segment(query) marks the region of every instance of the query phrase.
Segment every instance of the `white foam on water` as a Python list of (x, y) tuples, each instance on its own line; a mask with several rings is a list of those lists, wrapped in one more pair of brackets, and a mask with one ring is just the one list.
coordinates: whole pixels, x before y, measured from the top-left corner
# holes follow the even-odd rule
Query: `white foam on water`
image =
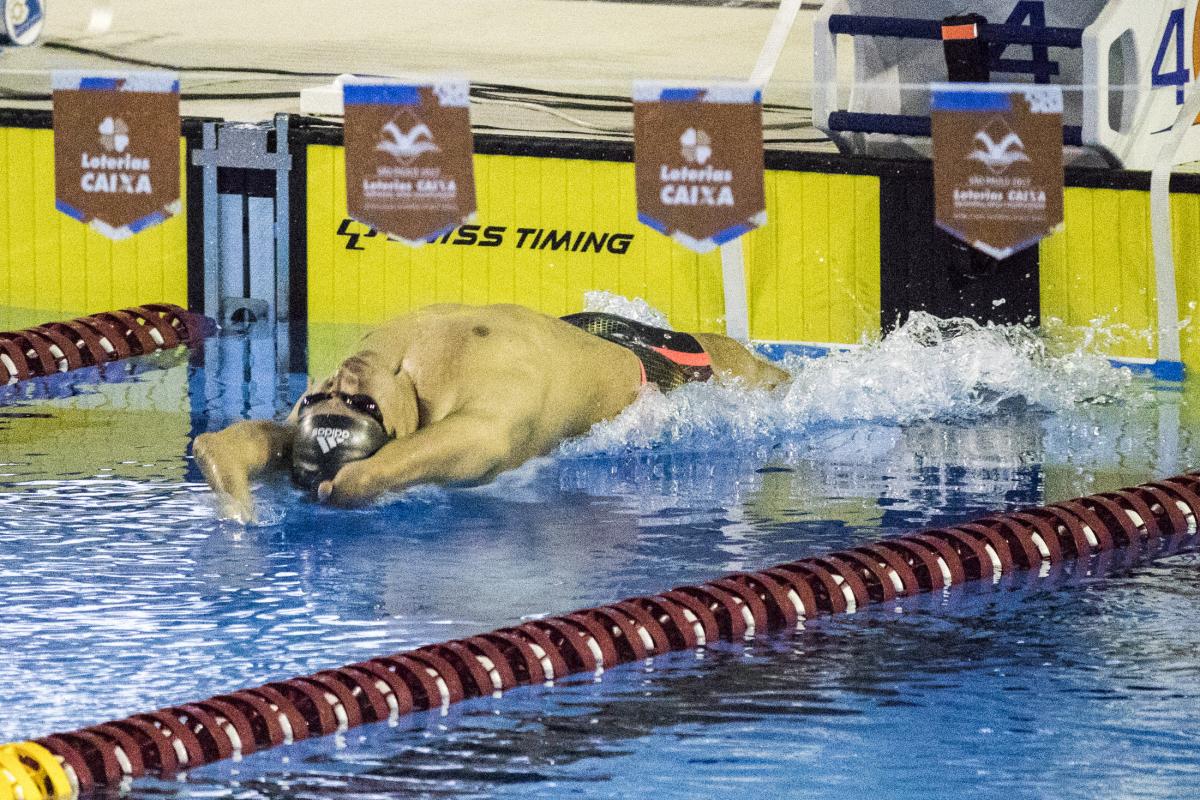
[(588, 312), (596, 312), (612, 314), (661, 328), (673, 330), (666, 315), (640, 297), (631, 299), (604, 291), (589, 291), (584, 294), (584, 310)]
[[(648, 387), (637, 401), (615, 419), (595, 426), (587, 436), (564, 444), (560, 451), (567, 455), (612, 453), (676, 442), (703, 447), (706, 441), (718, 446), (804, 432), (834, 424), (872, 422), (906, 426), (928, 420), (950, 421), (978, 419), (1011, 411), (1016, 404), (1057, 414), (1082, 405), (1128, 400), (1137, 394), (1130, 371), (1113, 367), (1107, 359), (1094, 351), (1093, 337), (1062, 348), (1036, 330), (1021, 325), (983, 325), (967, 319), (942, 320), (926, 313), (913, 313), (907, 323), (883, 339), (817, 359), (790, 356), (780, 364), (794, 376), (791, 382), (771, 392), (717, 384), (690, 384), (667, 394)], [(646, 313), (633, 301), (589, 293), (588, 308), (623, 313), (649, 323), (658, 312)]]

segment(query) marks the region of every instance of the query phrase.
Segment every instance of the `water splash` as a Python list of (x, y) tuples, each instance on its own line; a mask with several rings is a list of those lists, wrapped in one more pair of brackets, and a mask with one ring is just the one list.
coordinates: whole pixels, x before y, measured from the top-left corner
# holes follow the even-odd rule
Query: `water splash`
[[(564, 454), (612, 453), (670, 442), (702, 447), (806, 433), (833, 425), (868, 422), (907, 425), (929, 420), (974, 420), (1025, 407), (1058, 414), (1083, 405), (1133, 400), (1142, 392), (1129, 370), (1115, 368), (1086, 341), (1063, 347), (1036, 330), (1020, 325), (983, 325), (968, 319), (944, 320), (919, 311), (888, 337), (818, 359), (790, 357), (781, 364), (793, 375), (792, 382), (772, 392), (711, 384), (692, 384), (666, 395), (650, 388), (618, 418), (595, 426), (587, 437), (563, 445)], [(621, 307), (608, 300), (596, 306)]]
[(588, 312), (610, 313), (660, 328), (673, 330), (666, 315), (640, 297), (631, 299), (605, 291), (589, 291), (584, 294), (584, 310)]

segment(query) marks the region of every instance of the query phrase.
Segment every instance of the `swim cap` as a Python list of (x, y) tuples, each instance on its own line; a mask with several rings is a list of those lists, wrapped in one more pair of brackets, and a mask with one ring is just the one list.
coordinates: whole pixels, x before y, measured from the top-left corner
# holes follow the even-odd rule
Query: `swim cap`
[(345, 464), (370, 457), (390, 439), (383, 428), (376, 420), (365, 415), (355, 414), (317, 413), (300, 416), (292, 446), (292, 478), (297, 487), (314, 492), (322, 481), (331, 480)]

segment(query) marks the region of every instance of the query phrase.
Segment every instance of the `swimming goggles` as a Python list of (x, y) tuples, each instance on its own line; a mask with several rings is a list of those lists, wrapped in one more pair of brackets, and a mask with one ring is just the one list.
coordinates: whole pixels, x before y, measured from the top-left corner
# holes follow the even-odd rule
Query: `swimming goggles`
[(328, 393), (315, 393), (304, 396), (299, 403), (301, 411), (319, 403), (332, 399), (338, 399), (350, 409), (366, 415), (378, 422), (381, 427), (385, 427), (383, 416), (376, 402), (369, 395), (361, 394), (348, 395), (336, 392)]

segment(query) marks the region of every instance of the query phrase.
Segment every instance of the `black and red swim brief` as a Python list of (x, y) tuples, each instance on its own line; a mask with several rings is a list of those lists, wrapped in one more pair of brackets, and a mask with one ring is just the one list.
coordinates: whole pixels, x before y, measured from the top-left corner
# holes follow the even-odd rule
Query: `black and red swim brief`
[(583, 312), (562, 317), (564, 321), (598, 337), (622, 346), (634, 353), (641, 362), (643, 370), (643, 383), (653, 383), (664, 390), (676, 388), (686, 383), (705, 381), (713, 376), (710, 357), (693, 335), (658, 328), (612, 314), (597, 312)]

